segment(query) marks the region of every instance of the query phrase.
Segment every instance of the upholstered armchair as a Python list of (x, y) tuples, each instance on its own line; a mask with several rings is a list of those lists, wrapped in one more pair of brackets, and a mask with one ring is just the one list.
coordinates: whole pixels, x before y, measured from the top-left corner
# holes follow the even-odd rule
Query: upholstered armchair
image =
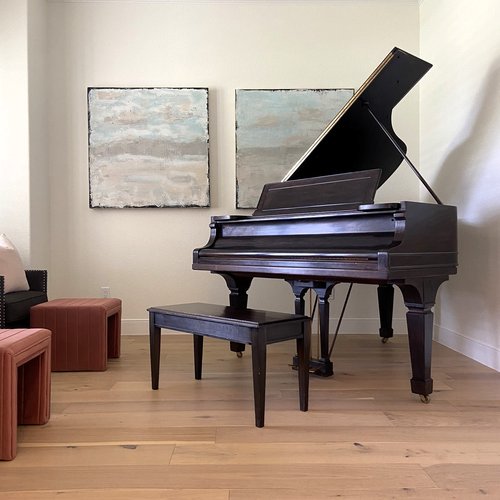
[(26, 328), (30, 326), (30, 307), (47, 301), (47, 270), (25, 270), (26, 276), (29, 286), (29, 290), (23, 291), (13, 291), (8, 293), (4, 293), (4, 276), (0, 275), (0, 328)]

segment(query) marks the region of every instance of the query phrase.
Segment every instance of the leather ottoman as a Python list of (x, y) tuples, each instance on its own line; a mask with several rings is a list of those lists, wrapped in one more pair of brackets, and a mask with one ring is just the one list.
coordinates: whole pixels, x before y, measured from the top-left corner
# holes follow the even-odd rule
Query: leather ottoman
[(121, 313), (121, 300), (114, 298), (65, 298), (51, 301), (31, 307), (31, 326), (46, 328), (52, 331), (52, 371), (103, 371), (107, 369), (107, 359), (120, 357)]
[(50, 418), (50, 355), (51, 333), (48, 329), (0, 329), (0, 460), (12, 460), (17, 454), (17, 424), (45, 424)]

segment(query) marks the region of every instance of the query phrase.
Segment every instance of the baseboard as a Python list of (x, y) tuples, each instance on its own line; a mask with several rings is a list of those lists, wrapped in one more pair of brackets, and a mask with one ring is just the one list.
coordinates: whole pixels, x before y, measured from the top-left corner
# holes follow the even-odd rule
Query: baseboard
[(434, 340), (439, 343), (476, 361), (488, 367), (500, 372), (500, 349), (490, 346), (438, 325), (434, 325)]
[[(373, 333), (378, 335), (379, 329), (379, 322), (378, 318), (344, 318), (339, 330), (339, 334), (364, 334)], [(147, 335), (149, 331), (148, 319), (122, 319), (122, 335)], [(402, 333), (406, 333), (406, 320), (403, 318), (394, 318), (393, 323), (394, 334)], [(330, 333), (333, 334), (337, 327), (337, 318), (330, 319)], [(316, 332), (318, 328), (316, 319), (313, 324), (312, 331)]]
[(122, 319), (121, 324), (121, 331), (122, 335), (148, 335), (149, 331), (149, 324), (148, 320), (142, 319)]
[[(344, 334), (379, 334), (380, 323), (378, 318), (344, 318), (339, 329), (339, 335)], [(406, 318), (393, 318), (393, 326), (394, 334), (406, 334)], [(337, 318), (331, 318), (329, 328), (330, 334), (334, 334), (337, 327)], [(314, 321), (312, 329), (315, 333), (318, 329), (317, 321)]]

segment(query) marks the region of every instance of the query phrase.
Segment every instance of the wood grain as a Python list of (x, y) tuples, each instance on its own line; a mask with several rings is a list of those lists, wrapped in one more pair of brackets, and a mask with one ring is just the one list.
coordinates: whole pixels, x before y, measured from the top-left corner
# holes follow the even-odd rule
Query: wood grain
[(433, 372), (436, 387), (430, 404), (424, 405), (410, 392), (407, 338), (399, 335), (383, 346), (376, 336), (346, 335), (339, 337), (333, 357), (335, 374), (332, 378), (311, 377), (309, 412), (298, 411), (297, 373), (289, 367), (294, 351), (294, 342), (269, 345), (267, 382), (266, 427), (259, 429), (254, 426), (250, 353), (239, 360), (224, 342), (207, 339), (204, 356), (204, 379), (194, 381), (191, 336), (167, 335), (168, 354), (162, 356), (160, 390), (151, 391), (147, 336), (125, 336), (122, 340), (122, 358), (110, 361), (107, 372), (52, 373), (52, 417), (45, 426), (22, 426), (18, 428), (18, 455), (12, 462), (0, 462), (0, 500), (99, 499), (114, 500), (200, 499), (215, 500), (400, 499), (441, 499), (500, 498), (500, 374), (439, 345), (434, 345)]

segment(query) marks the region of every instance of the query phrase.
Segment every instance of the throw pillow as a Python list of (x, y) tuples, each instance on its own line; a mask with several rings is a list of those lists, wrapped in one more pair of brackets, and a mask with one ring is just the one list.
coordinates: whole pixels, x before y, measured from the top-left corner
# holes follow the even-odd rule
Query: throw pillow
[(22, 291), (29, 290), (29, 285), (26, 278), (24, 267), (19, 254), (15, 246), (10, 241), (5, 234), (0, 234), (0, 275), (4, 275), (4, 292), (7, 293), (15, 291)]

